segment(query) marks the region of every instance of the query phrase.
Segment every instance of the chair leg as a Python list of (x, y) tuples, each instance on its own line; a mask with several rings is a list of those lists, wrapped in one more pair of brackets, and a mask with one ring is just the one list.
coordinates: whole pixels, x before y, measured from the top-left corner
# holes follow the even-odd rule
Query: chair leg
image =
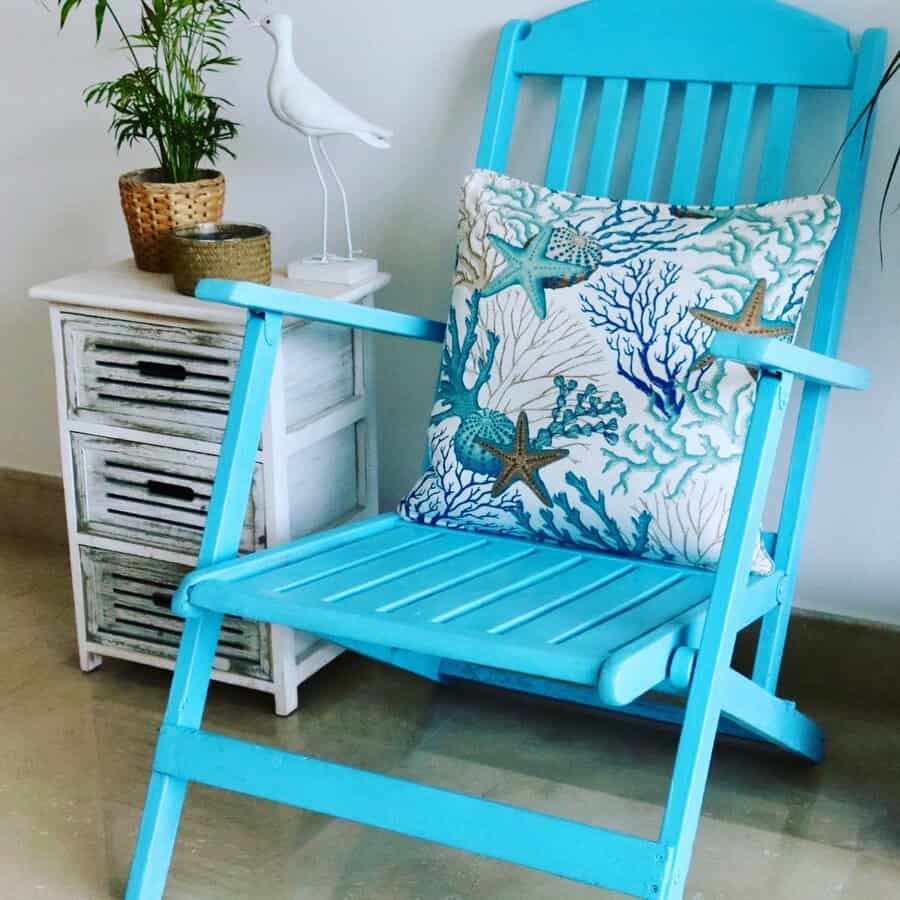
[(725, 691), (723, 714), (773, 744), (815, 763), (821, 762), (824, 750), (824, 735), (815, 722), (798, 711), (794, 703), (780, 698), (734, 670), (729, 669), (724, 673)]
[(778, 684), (790, 618), (791, 602), (783, 602), (767, 613), (762, 622), (755, 658), (752, 677), (754, 682), (767, 691), (775, 692)]
[[(154, 763), (124, 900), (159, 900), (163, 897), (188, 782), (156, 771)], [(187, 621), (176, 665), (163, 724), (199, 729), (202, 719), (223, 616), (216, 613), (206, 613)], [(158, 754), (165, 739), (161, 732), (157, 746)]]
[(125, 896), (126, 900), (156, 900), (163, 897), (187, 787), (186, 781), (153, 772), (151, 776), (146, 797), (144, 809)]
[(660, 900), (682, 900), (690, 861), (698, 828), (714, 743), (726, 697), (727, 675), (734, 650), (739, 620), (740, 599), (751, 564), (757, 529), (762, 518), (765, 495), (773, 467), (792, 381), (789, 375), (779, 379), (764, 371), (757, 382), (757, 396), (725, 536), (719, 565), (688, 695), (682, 731), (660, 834), (660, 844), (671, 851), (673, 856), (659, 893)]
[(700, 813), (711, 762), (712, 753), (721, 713), (719, 678), (714, 674), (704, 682), (695, 681), (688, 695), (688, 703), (661, 830), (660, 843), (674, 850), (673, 861), (660, 889), (659, 900), (682, 900), (700, 817)]

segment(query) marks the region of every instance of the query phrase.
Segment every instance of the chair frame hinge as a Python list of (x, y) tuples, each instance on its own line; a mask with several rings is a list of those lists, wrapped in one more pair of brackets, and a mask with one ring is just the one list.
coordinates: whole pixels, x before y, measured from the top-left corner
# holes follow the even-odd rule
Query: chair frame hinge
[(790, 400), (793, 379), (787, 378), (783, 378), (780, 373), (778, 373), (780, 382), (778, 390), (778, 407), (783, 410), (787, 408)]
[(677, 689), (685, 691), (689, 688), (693, 677), (697, 656), (697, 649), (682, 645), (674, 650), (670, 659), (668, 673), (668, 680)]
[(190, 602), (190, 595), (193, 585), (182, 583), (173, 596), (171, 608), (172, 612), (182, 618), (186, 619), (198, 618), (201, 612)]
[(280, 315), (273, 315), (263, 310), (254, 310), (251, 311), (253, 315), (257, 315), (263, 318), (264, 328), (263, 326), (265, 340), (268, 346), (276, 346), (280, 338), (280, 332), (282, 324)]
[(780, 606), (790, 602), (792, 598), (796, 580), (794, 576), (788, 575), (784, 575), (779, 580), (776, 590), (776, 603)]

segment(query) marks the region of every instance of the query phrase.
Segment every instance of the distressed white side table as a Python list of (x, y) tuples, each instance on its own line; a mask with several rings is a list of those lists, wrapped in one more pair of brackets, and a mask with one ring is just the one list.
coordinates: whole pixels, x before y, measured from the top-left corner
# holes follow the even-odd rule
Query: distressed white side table
[[(83, 671), (93, 671), (106, 656), (172, 669), (183, 623), (170, 610), (172, 595), (183, 575), (194, 565), (202, 533), (244, 327), (243, 311), (182, 297), (173, 290), (170, 277), (139, 272), (130, 261), (36, 286), (29, 295), (49, 304), (57, 389), (59, 426), (79, 656)], [(377, 511), (377, 468), (370, 354), (365, 336), (339, 327), (287, 319), (242, 539), (242, 553), (270, 546)], [(339, 648), (293, 629), (225, 618), (214, 678), (273, 694), (277, 714), (288, 715), (298, 707), (298, 685), (340, 653)], [(355, 287), (273, 279), (273, 285), (331, 298), (336, 302), (371, 304), (390, 276), (382, 275)]]

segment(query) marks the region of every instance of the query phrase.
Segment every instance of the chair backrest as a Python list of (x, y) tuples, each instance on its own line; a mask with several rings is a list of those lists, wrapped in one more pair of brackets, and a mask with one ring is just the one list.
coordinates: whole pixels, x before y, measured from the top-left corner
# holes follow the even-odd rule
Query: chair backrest
[[(774, 0), (590, 0), (534, 22), (510, 21), (501, 33), (477, 163), (479, 167), (505, 172), (521, 83), (530, 76), (559, 78), (559, 100), (544, 181), (551, 188), (607, 196), (621, 142), (623, 115), (630, 95), (642, 94), (625, 198), (656, 199), (684, 205), (699, 202), (728, 205), (748, 199), (764, 202), (782, 196), (794, 138), (800, 90), (829, 88), (850, 94), (850, 119), (854, 120), (878, 84), (885, 56), (886, 33), (878, 28), (866, 32), (856, 51), (846, 30), (833, 23)], [(869, 155), (859, 128), (844, 151), (837, 192), (843, 210), (842, 223), (824, 270), (811, 344), (815, 351), (836, 355)], [(828, 392), (809, 387), (804, 395), (779, 532), (776, 562), (792, 570), (807, 513), (809, 492), (823, 421)], [(670, 184), (662, 196), (653, 196), (664, 133), (674, 86), (685, 91)], [(572, 184), (573, 161), (582, 130), (587, 89), (592, 79), (603, 83), (584, 184)], [(768, 121), (752, 198), (739, 196), (743, 185), (754, 180), (746, 172), (755, 108), (763, 94), (767, 95)], [(711, 147), (710, 114), (714, 89), (728, 91), (728, 104), (719, 147)], [(702, 165), (712, 157), (716, 172), (711, 197), (697, 197)]]

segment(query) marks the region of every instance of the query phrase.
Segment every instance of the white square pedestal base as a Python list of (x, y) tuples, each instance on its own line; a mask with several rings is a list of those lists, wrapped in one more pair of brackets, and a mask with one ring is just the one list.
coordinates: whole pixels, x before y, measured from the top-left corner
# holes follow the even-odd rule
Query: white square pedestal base
[(310, 259), (292, 262), (288, 266), (288, 278), (292, 280), (322, 282), (348, 285), (352, 285), (373, 279), (378, 273), (378, 263), (375, 259), (360, 257), (352, 260), (330, 260), (326, 262)]

